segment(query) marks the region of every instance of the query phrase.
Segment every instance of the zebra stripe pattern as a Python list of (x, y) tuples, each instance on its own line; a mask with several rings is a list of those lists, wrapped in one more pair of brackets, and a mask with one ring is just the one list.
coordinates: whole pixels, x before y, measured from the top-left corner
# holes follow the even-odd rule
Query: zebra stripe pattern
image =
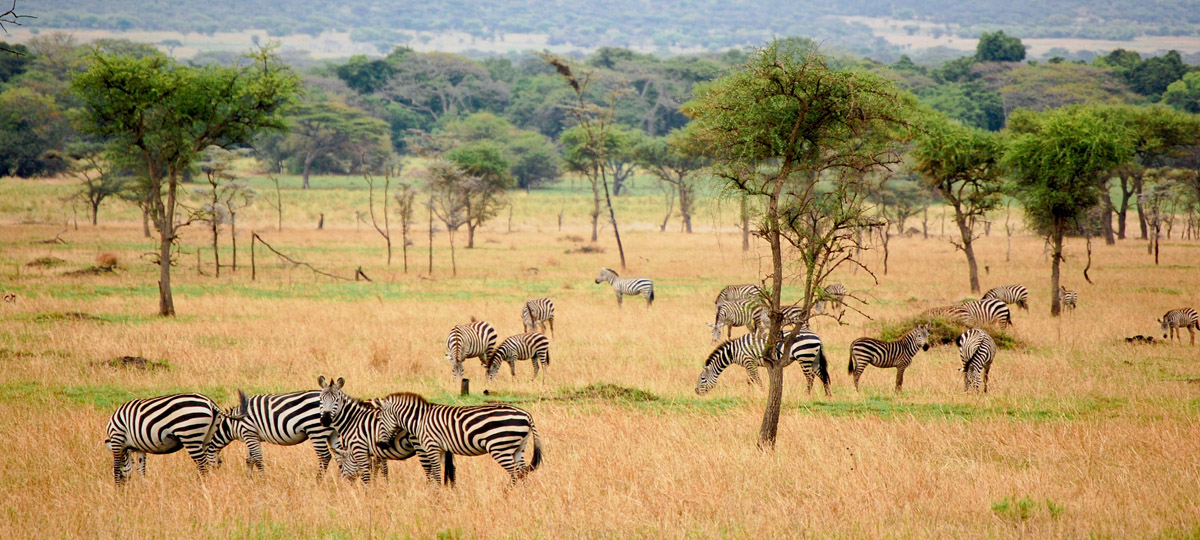
[[(416, 438), (403, 429), (397, 430), (390, 442), (376, 445), (375, 440), (379, 431), (380, 413), (383, 401), (389, 398), (369, 400), (361, 402), (349, 397), (351, 410), (343, 411), (347, 416), (345, 426), (340, 433), (343, 449), (340, 461), (342, 478), (350, 480), (360, 476), (364, 484), (369, 483), (376, 470), (386, 479), (388, 475), (387, 460), (405, 460), (419, 454), (418, 450), (419, 444)], [(455, 474), (452, 457), (446, 455), (445, 483), (453, 483)], [(432, 464), (419, 457), (423, 471), (428, 471)]]
[(716, 305), (716, 314), (714, 323), (708, 325), (712, 331), (713, 342), (720, 340), (722, 327), (727, 330), (727, 338), (731, 338), (733, 327), (746, 327), (752, 333), (757, 333), (761, 319), (760, 311), (766, 312), (758, 304), (757, 300), (743, 300), (726, 301)]
[(551, 335), (554, 333), (553, 325), (555, 312), (555, 307), (552, 301), (545, 297), (528, 300), (522, 309), (521, 316), (525, 332), (535, 332), (539, 331), (544, 334), (548, 323)]
[(455, 326), (451, 331), (447, 339), (446, 359), (452, 363), (453, 375), (455, 379), (462, 379), (464, 372), (463, 364), (466, 358), (475, 357), (479, 359), (482, 365), (486, 367), (488, 358), (495, 352), (498, 336), (494, 327), (485, 321), (474, 321), (470, 323)]
[[(515, 483), (539, 466), (542, 460), (541, 442), (531, 416), (528, 412), (508, 405), (493, 404), (474, 406), (451, 406), (428, 403), (422, 396), (409, 393), (397, 393), (380, 402), (381, 410), (376, 443), (389, 443), (398, 428), (403, 429), (416, 436), (422, 458), (431, 464), (425, 475), (430, 482), (442, 481), (443, 457), (445, 453), (472, 456), (489, 454), (509, 473), (511, 483)], [(527, 464), (524, 459), (525, 449), (530, 438), (533, 443), (532, 459)]]
[[(721, 373), (732, 364), (742, 365), (747, 371), (750, 377), (749, 384), (763, 385), (757, 374), (757, 369), (762, 363), (762, 354), (766, 344), (766, 340), (755, 335), (751, 334), (721, 344), (711, 353), (705, 363), (705, 367), (696, 385), (695, 393), (702, 395), (714, 388)], [(830, 381), (827, 366), (827, 362), (820, 339), (816, 334), (805, 331), (797, 333), (791, 349), (791, 360), (801, 366), (808, 383), (807, 390), (810, 396), (814, 379), (819, 378), (823, 383), (826, 396), (830, 396)], [(782, 350), (785, 336), (781, 336), (777, 346)]]
[(713, 303), (717, 305), (726, 302), (742, 300), (754, 300), (761, 299), (762, 295), (761, 289), (758, 285), (752, 284), (742, 284), (740, 285), (729, 285), (722, 289)]
[[(781, 327), (790, 326), (798, 327), (801, 330), (810, 330), (808, 319), (804, 317), (803, 309), (800, 306), (790, 305), (788, 306), (783, 306), (780, 311), (782, 316)], [(770, 323), (769, 311), (764, 307), (760, 307), (755, 310), (754, 318), (757, 320), (758, 328), (763, 332), (769, 331)]]
[(995, 299), (1000, 300), (1008, 304), (1014, 304), (1028, 311), (1029, 307), (1027, 301), (1029, 292), (1025, 286), (1016, 284), (1002, 286), (996, 287), (988, 291), (983, 295), (982, 299)]
[(1169, 339), (1169, 336), (1181, 340), (1181, 329), (1187, 328), (1191, 337), (1191, 345), (1195, 345), (1195, 331), (1200, 329), (1200, 315), (1194, 308), (1182, 308), (1169, 311), (1158, 322), (1160, 323), (1164, 339)]
[(964, 374), (964, 391), (969, 391), (973, 388), (977, 391), (987, 392), (989, 372), (997, 347), (992, 337), (985, 330), (972, 328), (960, 335), (955, 342), (960, 351), (960, 355), (963, 365), (961, 370)]
[(208, 449), (216, 425), (224, 418), (243, 418), (246, 404), (246, 397), (239, 391), (240, 405), (235, 409), (221, 410), (211, 398), (198, 394), (177, 394), (129, 401), (118, 407), (107, 424), (105, 445), (112, 452), (114, 481), (121, 485), (131, 473), (136, 459), (139, 472), (144, 476), (146, 454), (168, 454), (184, 449), (196, 464), (201, 474), (206, 474), (212, 461)]
[(620, 278), (616, 272), (607, 268), (602, 268), (599, 276), (595, 279), (595, 283), (608, 282), (612, 287), (617, 296), (619, 307), (623, 302), (623, 295), (629, 295), (634, 296), (641, 295), (647, 300), (647, 307), (651, 306), (654, 300), (654, 292), (651, 280), (644, 278)]
[[(336, 430), (332, 426), (323, 425), (320, 413), (320, 390), (311, 390), (280, 394), (257, 395), (248, 398), (246, 416), (243, 420), (222, 422), (214, 434), (210, 452), (219, 452), (233, 440), (242, 440), (247, 446), (247, 465), (258, 470), (263, 470), (262, 442), (289, 447), (311, 439), (318, 461), (318, 477), (323, 475), (332, 458), (331, 449), (339, 450)], [(323, 376), (317, 382), (323, 383)]]
[(929, 325), (922, 324), (906, 333), (898, 341), (888, 342), (866, 337), (858, 338), (851, 344), (848, 371), (853, 377), (856, 391), (859, 391), (859, 379), (868, 364), (881, 368), (897, 368), (896, 391), (901, 392), (904, 372), (910, 364), (919, 349), (929, 350)]
[(844, 299), (848, 293), (847, 289), (844, 285), (839, 283), (826, 286), (821, 294), (814, 307), (815, 311), (819, 313), (825, 313), (825, 303), (829, 302), (831, 308), (835, 306), (844, 306)]
[(1002, 327), (1012, 325), (1011, 312), (1007, 304), (999, 299), (984, 299), (980, 300), (964, 302), (958, 306), (952, 317), (963, 324), (973, 327), (984, 326)]
[(1059, 291), (1059, 297), (1060, 303), (1064, 308), (1068, 307), (1074, 310), (1077, 306), (1077, 292), (1068, 290), (1064, 286), (1060, 286)]
[(488, 361), (487, 376), (487, 382), (494, 381), (503, 362), (508, 362), (513, 377), (515, 378), (515, 366), (517, 360), (531, 360), (533, 365), (533, 379), (536, 379), (540, 368), (548, 368), (550, 361), (549, 340), (544, 334), (536, 332), (530, 332), (507, 337), (495, 350)]

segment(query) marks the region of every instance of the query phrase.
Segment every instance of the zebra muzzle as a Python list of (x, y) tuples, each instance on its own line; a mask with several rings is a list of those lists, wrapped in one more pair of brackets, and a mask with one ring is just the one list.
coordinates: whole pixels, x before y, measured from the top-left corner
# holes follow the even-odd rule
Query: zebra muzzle
[(329, 427), (332, 423), (332, 418), (330, 414), (326, 413), (322, 413), (320, 416), (320, 422), (323, 427)]

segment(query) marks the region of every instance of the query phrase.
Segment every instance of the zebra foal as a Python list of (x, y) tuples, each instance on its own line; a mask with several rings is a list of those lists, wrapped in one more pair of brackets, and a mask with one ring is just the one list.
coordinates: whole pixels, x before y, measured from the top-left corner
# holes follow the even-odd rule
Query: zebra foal
[(623, 295), (629, 295), (634, 296), (641, 295), (646, 299), (647, 307), (651, 306), (655, 298), (652, 281), (646, 278), (622, 278), (613, 270), (606, 268), (602, 268), (601, 272), (595, 280), (596, 285), (602, 282), (608, 282), (612, 287), (617, 297), (619, 306), (623, 306)]
[(545, 335), (547, 323), (552, 337), (554, 332), (553, 325), (555, 313), (555, 307), (553, 302), (548, 298), (544, 298), (529, 299), (524, 305), (521, 312), (521, 316), (525, 332), (535, 332), (539, 331)]
[(1189, 332), (1191, 339), (1191, 345), (1195, 345), (1195, 331), (1200, 329), (1200, 315), (1194, 308), (1182, 308), (1169, 311), (1158, 321), (1160, 323), (1164, 339), (1169, 339), (1169, 336), (1181, 340), (1181, 329), (1186, 328)]
[(889, 342), (867, 337), (858, 338), (851, 344), (848, 371), (853, 377), (856, 392), (859, 390), (859, 379), (868, 364), (881, 368), (897, 368), (896, 383), (896, 393), (902, 390), (903, 376), (919, 349), (928, 351), (929, 347), (929, 326), (923, 323), (906, 333), (897, 341)]
[(117, 408), (107, 424), (105, 445), (113, 454), (113, 471), (115, 483), (121, 485), (132, 472), (136, 458), (138, 473), (145, 475), (146, 454), (171, 454), (183, 448), (196, 464), (200, 473), (204, 475), (215, 462), (208, 450), (214, 430), (223, 418), (237, 419), (245, 417), (246, 396), (239, 390), (239, 406), (223, 410), (209, 397), (198, 394), (176, 394), (128, 401)]
[(985, 331), (981, 329), (971, 328), (956, 338), (955, 344), (960, 349), (960, 355), (963, 365), (961, 370), (964, 374), (964, 391), (969, 391), (973, 388), (987, 394), (989, 372), (997, 347), (992, 337)]
[(1059, 290), (1059, 295), (1060, 305), (1064, 308), (1070, 307), (1073, 311), (1077, 306), (1077, 299), (1078, 295), (1076, 291), (1067, 290), (1065, 287), (1060, 285)]

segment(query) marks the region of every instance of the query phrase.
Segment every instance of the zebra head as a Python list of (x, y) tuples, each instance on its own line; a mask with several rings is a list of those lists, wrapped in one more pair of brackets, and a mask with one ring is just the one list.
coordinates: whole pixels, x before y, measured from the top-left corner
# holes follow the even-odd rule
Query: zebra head
[(600, 273), (596, 279), (595, 278), (595, 283), (598, 284), (606, 281), (610, 282), (618, 276), (614, 271), (607, 268), (602, 268)]
[(1168, 339), (1170, 327), (1169, 318), (1168, 316), (1165, 316), (1161, 319), (1157, 319), (1157, 322), (1160, 323), (1161, 329), (1163, 333), (1163, 338)]
[(509, 341), (506, 341), (500, 345), (488, 359), (486, 366), (486, 379), (489, 383), (494, 381), (498, 373), (503, 362), (509, 357), (510, 353)]
[(338, 415), (348, 398), (345, 393), (341, 390), (344, 385), (344, 378), (340, 377), (335, 381), (331, 381), (327, 384), (324, 376), (320, 376), (318, 382), (321, 388), (319, 396), (319, 402), (320, 422), (323, 427), (328, 427), (332, 425), (334, 418)]
[(928, 324), (920, 324), (911, 332), (916, 345), (920, 346), (923, 351), (928, 351), (930, 347), (929, 341), (930, 333)]
[(721, 326), (717, 324), (710, 323), (706, 323), (707, 326), (711, 328), (712, 332), (712, 339), (714, 343), (720, 340), (721, 332)]
[(716, 373), (711, 368), (706, 366), (706, 367), (698, 379), (695, 389), (696, 395), (704, 395), (716, 386), (718, 378)]
[(396, 436), (404, 432), (403, 436), (415, 432), (423, 407), (427, 402), (419, 395), (408, 393), (396, 393), (375, 401), (379, 408), (378, 419), (374, 436), (376, 445), (382, 448), (391, 445)]

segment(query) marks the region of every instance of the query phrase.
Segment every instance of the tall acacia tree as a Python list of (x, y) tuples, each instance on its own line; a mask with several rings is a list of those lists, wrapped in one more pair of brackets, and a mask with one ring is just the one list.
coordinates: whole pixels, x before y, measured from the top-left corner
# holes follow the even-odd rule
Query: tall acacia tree
[(814, 49), (793, 43), (776, 41), (754, 52), (744, 65), (713, 82), (696, 87), (696, 97), (683, 108), (693, 119), (695, 132), (714, 158), (713, 172), (735, 196), (745, 195), (764, 203), (755, 234), (767, 240), (771, 248), (772, 269), (766, 302), (770, 316), (770, 328), (762, 359), (769, 370), (769, 394), (760, 431), (760, 447), (774, 448), (783, 390), (783, 368), (790, 363), (789, 355), (779, 353), (794, 342), (796, 332), (781, 335), (781, 291), (783, 286), (785, 241), (803, 276), (803, 298), (798, 304), (809, 314), (827, 277), (842, 263), (852, 261), (857, 229), (873, 225), (862, 184), (863, 173), (901, 160), (892, 138), (903, 124), (907, 102), (890, 82), (872, 73), (829, 67), (827, 60)]
[(176, 211), (178, 186), (183, 175), (196, 161), (201, 151), (209, 146), (227, 147), (248, 142), (258, 130), (285, 128), (278, 111), (295, 97), (299, 85), (299, 79), (266, 48), (247, 55), (249, 63), (228, 67), (211, 65), (202, 67), (183, 66), (164, 56), (156, 55), (139, 58), (98, 53), (90, 57), (88, 70), (72, 82), (83, 104), (82, 124), (85, 130), (108, 141), (109, 153), (118, 161), (135, 167), (145, 179), (137, 184), (145, 190), (150, 216), (159, 234), (159, 313), (163, 316), (175, 316), (171, 285), (171, 246), (177, 237)]
[(1106, 121), (1095, 109), (1079, 106), (1070, 106), (1041, 113), (1018, 111), (1010, 124), (1016, 133), (1004, 157), (1004, 163), (1012, 173), (1014, 190), (1022, 201), (1031, 223), (1046, 233), (1051, 243), (1052, 255), (1051, 281), (1049, 291), (1052, 317), (1061, 313), (1059, 289), (1064, 236), (1068, 228), (1099, 203), (1102, 192), (1098, 178), (1133, 156), (1133, 135), (1122, 125)]
[(975, 128), (966, 127), (937, 113), (927, 113), (913, 152), (914, 170), (924, 178), (926, 185), (938, 191), (954, 209), (961, 242), (951, 242), (967, 256), (970, 288), (973, 293), (980, 293), (978, 267), (973, 244), (976, 238), (975, 223), (989, 211), (998, 206), (1002, 187), (1000, 162), (1003, 156), (1003, 145), (998, 136)]

